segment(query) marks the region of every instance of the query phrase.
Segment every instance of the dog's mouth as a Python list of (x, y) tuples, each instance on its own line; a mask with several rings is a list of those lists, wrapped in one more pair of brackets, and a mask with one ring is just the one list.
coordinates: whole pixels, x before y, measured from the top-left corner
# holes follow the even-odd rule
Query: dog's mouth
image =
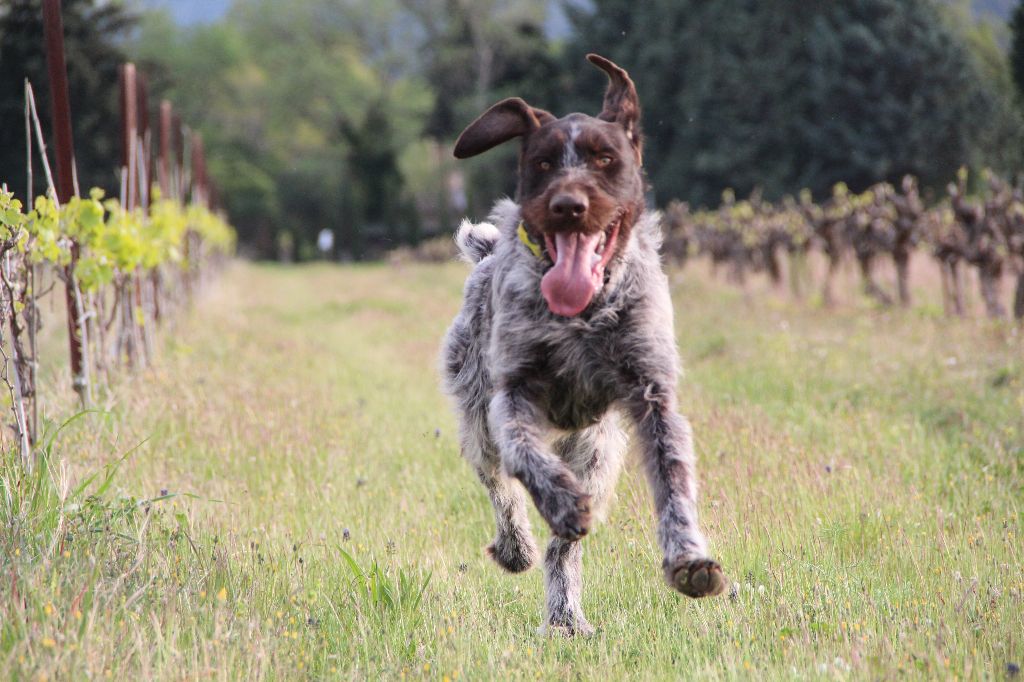
[(545, 233), (545, 241), (548, 253), (554, 264), (541, 279), (541, 290), (551, 312), (559, 316), (573, 317), (581, 313), (589, 304), (603, 283), (605, 269), (613, 255), (623, 215), (619, 210), (603, 230), (590, 234), (579, 232), (558, 232), (553, 235)]

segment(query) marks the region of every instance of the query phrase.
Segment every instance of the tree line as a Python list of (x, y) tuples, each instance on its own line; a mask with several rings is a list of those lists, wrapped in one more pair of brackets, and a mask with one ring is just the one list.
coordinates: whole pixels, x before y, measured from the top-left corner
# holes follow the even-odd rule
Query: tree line
[[(549, 0), (383, 0), (374, 4), (325, 0), (235, 0), (222, 22), (179, 28), (165, 14), (134, 11), (100, 0), (65, 0), (72, 67), (78, 139), (87, 140), (78, 157), (86, 184), (115, 189), (109, 162), (118, 146), (97, 124), (117, 103), (106, 77), (126, 55), (138, 63), (155, 97), (167, 97), (202, 131), (210, 153), (210, 174), (239, 232), (241, 248), (263, 257), (313, 258), (317, 232), (326, 228), (337, 233), (335, 257), (371, 258), (393, 247), (449, 231), (462, 214), (483, 215), (495, 197), (513, 192), (514, 148), (457, 167), (450, 159), (450, 145), (461, 128), (490, 103), (515, 94), (558, 114), (597, 110), (603, 86), (582, 62), (586, 51), (601, 52), (628, 68), (641, 94), (653, 202), (663, 205), (673, 198), (714, 209), (726, 187), (774, 201), (805, 188), (822, 201), (841, 180), (857, 195), (880, 181), (896, 185), (908, 174), (918, 178), (923, 192), (938, 192), (962, 164), (1012, 176), (1020, 169), (1023, 122), (1011, 64), (1021, 61), (1009, 27), (975, 18), (968, 1), (948, 0), (854, 0), (838, 3), (659, 0), (643, 3), (610, 0), (564, 3)], [(33, 39), (39, 0), (10, 0), (0, 19), (0, 175), (16, 179), (25, 162), (9, 142), (21, 129), (15, 83), (40, 67), (39, 42)]]

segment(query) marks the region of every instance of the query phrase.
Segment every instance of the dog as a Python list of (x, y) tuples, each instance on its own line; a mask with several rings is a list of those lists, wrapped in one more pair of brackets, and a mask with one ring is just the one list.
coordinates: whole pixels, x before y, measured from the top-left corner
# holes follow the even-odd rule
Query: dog
[(583, 539), (610, 499), (623, 461), (626, 438), (619, 419), (629, 422), (653, 494), (664, 577), (670, 586), (693, 598), (722, 594), (728, 582), (719, 564), (708, 556), (707, 542), (698, 525), (696, 476), (690, 425), (677, 411), (676, 387), (679, 368), (668, 282), (660, 264), (660, 216), (645, 209), (639, 102), (635, 85), (623, 68), (592, 53), (586, 58), (610, 77), (601, 112), (595, 117), (575, 112), (560, 119), (515, 97), (492, 105), (462, 132), (453, 150), (456, 159), (470, 158), (517, 137), (521, 139), (516, 200), (500, 200), (487, 223), (463, 222), (455, 238), (465, 259), (474, 264), (465, 286), (463, 306), (446, 335), (443, 352), (443, 379), (460, 415), (460, 449), (490, 494), (498, 535), (486, 550), (498, 565), (513, 574), (527, 570), (540, 559), (528, 520), (524, 489), (554, 534), (543, 556), (546, 600), (542, 633), (590, 636), (594, 631), (581, 608)]

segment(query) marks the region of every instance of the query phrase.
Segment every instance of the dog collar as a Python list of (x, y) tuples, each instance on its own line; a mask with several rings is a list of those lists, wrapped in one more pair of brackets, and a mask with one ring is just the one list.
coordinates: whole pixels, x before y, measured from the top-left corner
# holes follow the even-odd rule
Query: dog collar
[(538, 259), (542, 258), (542, 246), (534, 241), (526, 230), (524, 222), (521, 221), (518, 226), (517, 233), (519, 239), (533, 254)]

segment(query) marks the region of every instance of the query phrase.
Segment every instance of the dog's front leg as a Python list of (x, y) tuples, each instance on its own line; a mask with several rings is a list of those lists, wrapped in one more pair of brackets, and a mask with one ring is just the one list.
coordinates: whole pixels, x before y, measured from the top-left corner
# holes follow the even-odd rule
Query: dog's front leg
[(698, 525), (697, 502), (697, 483), (690, 425), (676, 410), (676, 401), (674, 388), (654, 381), (641, 381), (629, 397), (628, 406), (635, 423), (643, 462), (653, 495), (658, 518), (658, 540), (664, 555), (663, 570), (669, 585), (691, 597), (713, 596), (724, 591), (727, 581), (718, 563), (707, 556), (707, 542)]
[(523, 390), (508, 389), (497, 392), (490, 404), (489, 417), (490, 429), (495, 438), (505, 472), (518, 479), (530, 494), (540, 514), (550, 526), (554, 534), (566, 540), (576, 540), (587, 534), (591, 523), (590, 496), (584, 492), (575, 477), (565, 464), (552, 454), (544, 443), (541, 432), (546, 419), (532, 402), (528, 400)]

